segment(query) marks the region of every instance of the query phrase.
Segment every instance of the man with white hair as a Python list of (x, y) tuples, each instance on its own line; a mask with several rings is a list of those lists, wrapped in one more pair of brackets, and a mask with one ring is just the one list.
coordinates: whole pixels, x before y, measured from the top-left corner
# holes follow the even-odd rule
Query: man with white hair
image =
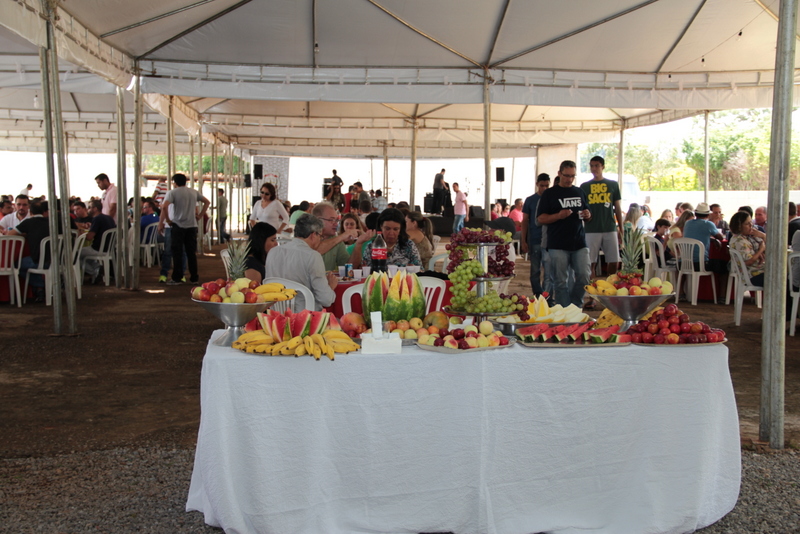
[(342, 232), (341, 234), (337, 234), (339, 223), (339, 217), (331, 202), (324, 201), (316, 204), (310, 213), (323, 222), (322, 235), (322, 241), (316, 249), (322, 256), (326, 271), (335, 271), (340, 266), (344, 265), (349, 262), (350, 256), (347, 252), (345, 242), (357, 239), (358, 235), (356, 230)]
[[(294, 239), (284, 245), (272, 249), (267, 257), (265, 267), (265, 278), (277, 277), (295, 281), (310, 289), (315, 299), (315, 310), (320, 311), (334, 302), (336, 295), (334, 290), (338, 284), (335, 273), (326, 273), (325, 266), (321, 256), (317, 250), (322, 240), (323, 222), (317, 217), (311, 214), (304, 214), (297, 221), (294, 228)], [(298, 306), (302, 308), (306, 302), (299, 292), (296, 297)]]

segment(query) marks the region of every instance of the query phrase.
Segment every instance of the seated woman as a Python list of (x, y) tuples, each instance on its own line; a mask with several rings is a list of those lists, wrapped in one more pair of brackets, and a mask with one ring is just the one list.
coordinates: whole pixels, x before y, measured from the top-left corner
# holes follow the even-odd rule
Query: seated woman
[[(358, 236), (364, 233), (366, 229), (359, 216), (352, 212), (350, 213), (346, 213), (341, 217), (339, 235), (343, 234), (350, 231), (356, 231)], [(348, 254), (352, 254), (352, 250), (355, 245), (356, 238), (351, 241), (345, 241)]]
[[(656, 220), (655, 224), (655, 233), (654, 238), (661, 242), (664, 247), (664, 255), (667, 263), (673, 263), (674, 258), (672, 252), (667, 245), (667, 234), (670, 228), (670, 223), (667, 219), (664, 218)], [(664, 267), (664, 265), (659, 265), (659, 267)]]
[(729, 245), (731, 250), (735, 250), (741, 254), (748, 269), (748, 273), (750, 277), (750, 284), (758, 286), (763, 286), (764, 282), (764, 271), (765, 249), (763, 241), (757, 251), (754, 247), (752, 242), (748, 237), (751, 233), (753, 229), (753, 223), (749, 214), (745, 212), (737, 212), (731, 219), (730, 224), (730, 228), (732, 235)]
[(260, 283), (264, 279), (266, 258), (270, 250), (278, 245), (277, 236), (277, 230), (270, 223), (258, 222), (253, 227), (249, 236), (249, 242), (250, 246), (249, 253), (246, 259), (246, 266), (245, 277)]
[(696, 218), (693, 211), (686, 211), (682, 212), (678, 220), (669, 230), (667, 234), (667, 245), (670, 249), (672, 255), (675, 256), (674, 239), (683, 237), (683, 231), (686, 221)]
[(431, 221), (423, 216), (419, 211), (409, 212), (406, 216), (406, 226), (409, 237), (418, 248), (423, 269), (426, 269), (429, 261), (434, 256), (432, 225)]
[[(409, 265), (420, 266), (421, 262), (419, 252), (414, 242), (410, 240), (406, 230), (406, 220), (401, 211), (394, 208), (388, 208), (379, 214), (378, 229), (382, 234), (387, 246), (387, 265), (396, 265), (401, 268)], [(373, 239), (376, 233), (370, 230), (361, 235), (356, 242), (351, 258), (354, 268), (365, 266), (371, 267), (371, 256), (373, 242), (365, 243)]]

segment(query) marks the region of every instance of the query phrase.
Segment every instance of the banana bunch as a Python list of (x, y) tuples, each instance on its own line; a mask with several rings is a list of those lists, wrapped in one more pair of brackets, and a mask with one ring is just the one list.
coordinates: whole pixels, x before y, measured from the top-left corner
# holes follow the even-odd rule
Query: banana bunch
[(592, 284), (586, 285), (585, 289), (589, 294), (610, 295), (612, 296), (617, 294), (617, 288), (613, 287), (615, 286), (605, 280), (599, 279)]
[(361, 347), (351, 339), (347, 334), (342, 331), (336, 330), (327, 330), (322, 335), (326, 343), (333, 348), (334, 352), (343, 353), (348, 353), (359, 349)]
[(254, 289), (254, 293), (262, 295), (265, 301), (283, 301), (293, 299), (296, 295), (296, 290), (287, 288), (282, 284), (278, 283), (267, 283), (259, 286)]
[(273, 338), (262, 330), (248, 332), (242, 335), (232, 344), (232, 348), (238, 349), (250, 353), (256, 353), (265, 354), (273, 345)]
[(267, 334), (262, 331), (249, 332), (242, 335), (232, 344), (232, 348), (251, 353), (262, 354), (274, 356), (293, 356), (298, 357), (308, 355), (318, 360), (324, 355), (333, 361), (336, 353), (341, 353), (345, 354), (360, 349), (359, 345), (353, 341), (343, 331), (329, 330), (321, 334), (314, 334), (307, 336), (296, 336), (289, 340), (277, 343)]

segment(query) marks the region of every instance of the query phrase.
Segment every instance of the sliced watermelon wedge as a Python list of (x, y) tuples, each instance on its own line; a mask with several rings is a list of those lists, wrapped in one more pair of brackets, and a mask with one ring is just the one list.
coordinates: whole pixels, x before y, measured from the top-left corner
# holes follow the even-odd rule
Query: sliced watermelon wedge
[(290, 330), (291, 336), (290, 338), (298, 336), (304, 337), (309, 335), (311, 318), (311, 312), (308, 310), (303, 310), (290, 316)]
[(555, 334), (555, 339), (559, 342), (567, 340), (572, 332), (581, 327), (581, 324), (574, 324), (570, 325), (567, 325), (566, 328)]
[(540, 334), (539, 341), (546, 342), (550, 340), (558, 333), (565, 329), (570, 325), (558, 325), (556, 326), (552, 326)]
[(577, 325), (580, 326), (569, 334), (570, 341), (576, 342), (582, 340), (584, 332), (586, 332), (595, 322), (586, 322), (588, 323)]
[(612, 343), (630, 343), (631, 341), (631, 335), (626, 334), (622, 334), (616, 333), (611, 336), (610, 341)]
[(524, 342), (534, 342), (538, 337), (541, 333), (548, 329), (551, 325), (543, 323), (535, 324), (531, 326), (518, 329), (515, 332), (518, 337)]
[(321, 334), (326, 328), (328, 324), (331, 314), (327, 312), (311, 312), (311, 317), (309, 327), (309, 334)]
[(329, 321), (327, 327), (328, 330), (336, 330), (341, 331), (342, 329), (338, 321), (334, 315), (333, 314), (329, 314)]
[(590, 336), (590, 341), (596, 344), (600, 344), (608, 342), (612, 335), (616, 334), (619, 330), (620, 326), (619, 325), (615, 325), (610, 327), (601, 329), (592, 330), (587, 332)]

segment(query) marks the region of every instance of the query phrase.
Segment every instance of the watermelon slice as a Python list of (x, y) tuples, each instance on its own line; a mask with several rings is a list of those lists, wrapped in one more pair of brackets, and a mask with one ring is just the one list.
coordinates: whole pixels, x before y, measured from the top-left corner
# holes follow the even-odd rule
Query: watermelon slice
[(568, 339), (570, 334), (581, 326), (580, 324), (574, 324), (566, 326), (568, 327), (555, 334), (555, 338), (559, 343)]
[(292, 314), (290, 318), (290, 337), (287, 339), (298, 336), (304, 337), (308, 335), (310, 331), (311, 313), (309, 310), (302, 310), (302, 311)]
[(271, 326), (272, 318), (268, 313), (257, 312), (257, 318), (262, 328), (268, 335), (272, 336), (272, 328)]
[(582, 339), (584, 333), (595, 323), (591, 322), (588, 322), (583, 324), (578, 325), (579, 327), (571, 332), (569, 336), (572, 342), (576, 342)]
[(616, 333), (611, 336), (610, 341), (612, 343), (630, 343), (631, 341), (631, 335), (626, 334), (622, 334)]
[(286, 333), (287, 324), (289, 323), (289, 319), (285, 316), (281, 315), (277, 315), (272, 322), (272, 336), (275, 343), (278, 343), (285, 340), (288, 341), (289, 337), (285, 337)]
[(516, 330), (516, 335), (524, 342), (534, 342), (541, 333), (548, 329), (551, 325), (540, 323), (528, 327), (524, 327)]
[(321, 334), (326, 328), (328, 324), (331, 314), (326, 312), (311, 312), (311, 316), (309, 326), (309, 334)]
[(327, 330), (336, 330), (341, 331), (342, 329), (338, 321), (334, 315), (333, 314), (329, 314), (329, 321), (327, 326)]
[(568, 327), (568, 325), (559, 325), (555, 326), (552, 326), (540, 334), (539, 339), (542, 342), (546, 342), (550, 340), (554, 336)]
[(590, 335), (590, 339), (592, 343), (599, 344), (608, 342), (612, 335), (616, 334), (619, 330), (619, 325), (615, 325), (610, 327), (601, 329), (597, 329), (586, 332)]

